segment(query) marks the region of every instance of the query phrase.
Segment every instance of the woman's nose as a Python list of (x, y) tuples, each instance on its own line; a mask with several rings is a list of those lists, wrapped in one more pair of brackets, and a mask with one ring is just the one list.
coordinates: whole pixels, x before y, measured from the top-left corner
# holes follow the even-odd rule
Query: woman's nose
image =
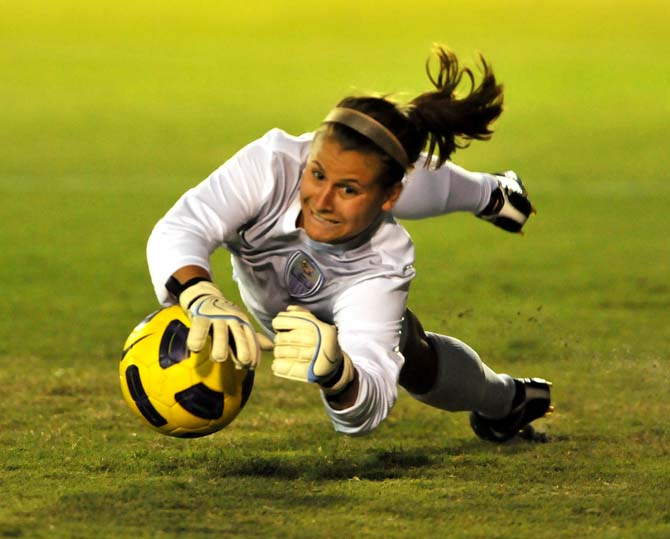
[(329, 186), (325, 185), (323, 186), (319, 186), (314, 195), (314, 208), (318, 210), (328, 210), (332, 209), (333, 191)]

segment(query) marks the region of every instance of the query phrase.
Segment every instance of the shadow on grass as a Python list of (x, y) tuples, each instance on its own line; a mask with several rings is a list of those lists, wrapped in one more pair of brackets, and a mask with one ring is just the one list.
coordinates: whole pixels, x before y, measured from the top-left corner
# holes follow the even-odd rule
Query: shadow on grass
[(130, 475), (116, 487), (75, 489), (63, 495), (49, 510), (50, 518), (56, 522), (68, 521), (71, 526), (89, 525), (93, 521), (97, 527), (123, 527), (127, 530), (153, 524), (157, 529), (173, 532), (182, 525), (192, 533), (195, 525), (202, 533), (216, 533), (218, 524), (199, 521), (197, 517), (202, 514), (236, 511), (251, 498), (265, 507), (265, 511), (289, 511), (297, 507), (334, 507), (344, 503), (341, 493), (337, 495), (322, 490), (321, 482), (358, 480), (379, 481), (388, 479), (421, 477), (436, 472), (442, 464), (442, 457), (434, 447), (426, 451), (383, 450), (367, 452), (353, 452), (348, 458), (303, 453), (259, 454), (244, 456), (223, 451), (186, 455), (154, 463), (144, 470), (150, 474), (144, 481), (138, 481)]
[[(122, 469), (113, 466), (105, 473), (118, 474), (118, 480), (97, 484), (88, 482), (71, 488), (47, 509), (48, 519), (59, 529), (77, 530), (91, 526), (101, 529), (125, 529), (123, 536), (130, 536), (147, 528), (164, 531), (170, 538), (181, 529), (208, 535), (225, 535), (232, 521), (228, 518), (219, 518), (214, 515), (234, 515), (235, 530), (253, 530), (255, 516), (239, 511), (253, 499), (273, 523), (279, 516), (298, 507), (316, 510), (347, 507), (350, 501), (340, 482), (432, 479), (463, 481), (474, 481), (493, 475), (495, 481), (504, 483), (517, 469), (500, 470), (501, 447), (475, 440), (458, 440), (449, 445), (430, 445), (411, 448), (346, 449), (328, 454), (314, 451), (271, 451), (244, 453), (240, 450), (220, 448), (152, 458), (140, 458), (136, 468), (126, 466)], [(502, 452), (517, 455), (533, 450), (533, 444), (516, 442), (502, 447)], [(376, 491), (376, 486), (361, 486)]]
[(500, 446), (473, 438), (466, 440), (452, 440), (447, 444), (424, 444), (407, 447), (386, 446), (378, 448), (346, 447), (333, 447), (327, 450), (279, 448), (272, 449), (246, 448), (209, 448), (203, 451), (166, 455), (162, 458), (144, 462), (144, 470), (158, 476), (174, 476), (188, 472), (192, 475), (213, 478), (263, 478), (316, 481), (357, 479), (375, 481), (392, 479), (438, 477), (456, 470), (476, 472), (493, 465), (499, 460), (501, 454), (517, 455), (533, 451), (535, 444), (520, 440)]
[[(268, 453), (235, 459), (213, 459), (208, 466), (208, 472), (217, 477), (264, 477), (276, 479), (317, 481), (358, 479), (372, 481), (381, 481), (390, 479), (421, 478), (444, 474), (446, 470), (465, 467), (475, 469), (485, 468), (498, 461), (499, 457), (492, 446), (473, 439), (450, 447), (440, 447), (434, 446), (411, 449), (384, 449), (367, 451), (363, 453), (355, 452), (347, 455), (277, 454)], [(532, 450), (534, 444), (522, 441), (507, 445), (507, 451), (517, 454)]]
[(313, 480), (333, 480), (352, 479), (381, 480), (416, 476), (421, 475), (421, 470), (438, 464), (436, 456), (422, 451), (392, 451), (384, 450), (349, 458), (326, 456), (322, 457), (300, 458), (268, 455), (226, 463), (215, 471), (224, 476), (247, 476)]

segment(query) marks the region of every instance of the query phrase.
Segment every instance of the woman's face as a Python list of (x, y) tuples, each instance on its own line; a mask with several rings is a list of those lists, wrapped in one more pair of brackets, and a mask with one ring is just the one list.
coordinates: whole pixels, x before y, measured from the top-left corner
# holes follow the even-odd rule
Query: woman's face
[(403, 187), (398, 183), (386, 189), (381, 186), (378, 177), (382, 166), (380, 160), (373, 154), (345, 150), (333, 139), (323, 135), (316, 137), (312, 145), (309, 158), (301, 179), (300, 193), (301, 213), (298, 219), (298, 226), (302, 227), (312, 240), (327, 243), (340, 243), (349, 240), (369, 227), (381, 213), (393, 209)]

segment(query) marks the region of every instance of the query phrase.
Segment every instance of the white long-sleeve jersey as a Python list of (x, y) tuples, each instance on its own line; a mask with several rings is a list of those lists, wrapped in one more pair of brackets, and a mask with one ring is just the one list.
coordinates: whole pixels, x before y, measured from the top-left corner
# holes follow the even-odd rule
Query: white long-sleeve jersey
[[(187, 265), (201, 266), (211, 272), (209, 255), (220, 246), (231, 252), (234, 275), (245, 305), (267, 332), (272, 333), (271, 322), (274, 316), (291, 304), (304, 306), (325, 322), (336, 325), (340, 347), (348, 354), (359, 373), (360, 387), (356, 402), (346, 410), (333, 410), (323, 398), (327, 412), (336, 430), (351, 435), (368, 433), (388, 415), (396, 400), (398, 375), (404, 360), (399, 350), (401, 327), (410, 283), (414, 276), (414, 248), (410, 237), (392, 215), (384, 213), (370, 229), (347, 243), (334, 245), (314, 242), (295, 224), (300, 211), (299, 181), (309, 153), (313, 133), (293, 137), (278, 129), (274, 129), (241, 150), (198, 185), (185, 193), (156, 225), (149, 239), (147, 253), (150, 273), (157, 297), (163, 306), (173, 303), (164, 285), (176, 270)], [(458, 211), (480, 212), (486, 205), (497, 182), (490, 175), (470, 173), (450, 163), (436, 171), (430, 171), (419, 166), (405, 178), (405, 187), (393, 213), (400, 218), (419, 218)]]

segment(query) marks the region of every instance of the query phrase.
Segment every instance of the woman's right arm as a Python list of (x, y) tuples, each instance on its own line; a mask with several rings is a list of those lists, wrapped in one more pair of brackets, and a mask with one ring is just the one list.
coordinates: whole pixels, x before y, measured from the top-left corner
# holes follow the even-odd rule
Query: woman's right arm
[(150, 235), (147, 246), (147, 257), (151, 278), (157, 298), (163, 306), (175, 303), (165, 286), (169, 278), (174, 275), (179, 282), (187, 282), (189, 277), (209, 277), (211, 272), (210, 255), (218, 247), (235, 236), (240, 228), (254, 217), (273, 187), (271, 164), (272, 158), (264, 137), (241, 150), (198, 185), (187, 191), (157, 223)]

